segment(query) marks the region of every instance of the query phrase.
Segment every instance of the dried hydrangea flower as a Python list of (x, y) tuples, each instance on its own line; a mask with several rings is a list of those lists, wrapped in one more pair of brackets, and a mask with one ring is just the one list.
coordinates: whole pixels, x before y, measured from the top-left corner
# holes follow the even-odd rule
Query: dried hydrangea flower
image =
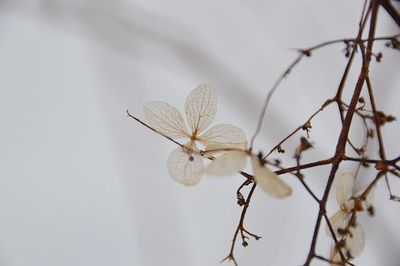
[(244, 149), (247, 143), (245, 135), (242, 129), (229, 124), (219, 124), (212, 127), (205, 131), (211, 124), (215, 116), (217, 109), (217, 98), (215, 89), (208, 84), (203, 84), (196, 87), (188, 96), (185, 103), (185, 110), (189, 131), (187, 128), (182, 115), (176, 108), (164, 102), (158, 101), (149, 102), (144, 107), (144, 111), (145, 117), (149, 124), (157, 131), (173, 139), (180, 138), (185, 138), (189, 140), (183, 147), (178, 147), (172, 151), (168, 158), (167, 163), (169, 174), (177, 181), (185, 185), (190, 186), (197, 184), (200, 180), (204, 170), (204, 164), (197, 143), (199, 143), (205, 147), (205, 150), (231, 148)]
[[(368, 195), (363, 202), (357, 195), (361, 195), (361, 193), (357, 193), (353, 194), (354, 176), (350, 173), (344, 173), (339, 176), (336, 191), (336, 199), (340, 207), (340, 209), (331, 217), (329, 219), (331, 225), (339, 242), (339, 245), (346, 259), (350, 259), (356, 257), (363, 251), (365, 244), (365, 238), (363, 228), (357, 221), (357, 212), (363, 212), (367, 211), (371, 208), (372, 204), (373, 191), (369, 191)], [(338, 248), (334, 246), (331, 250), (331, 260), (335, 262), (340, 262), (341, 260)], [(331, 234), (328, 227), (327, 229), (330, 236)]]

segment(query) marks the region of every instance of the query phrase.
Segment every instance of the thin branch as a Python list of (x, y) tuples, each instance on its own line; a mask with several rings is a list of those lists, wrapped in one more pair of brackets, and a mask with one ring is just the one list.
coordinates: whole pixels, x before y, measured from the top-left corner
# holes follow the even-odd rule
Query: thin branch
[(156, 130), (150, 126), (146, 123), (142, 121), (138, 118), (129, 113), (129, 110), (126, 110), (127, 115), (138, 122), (151, 130), (156, 133), (162, 136), (172, 142), (183, 148), (185, 147), (184, 145), (178, 142), (166, 135)]
[(314, 162), (296, 166), (285, 168), (281, 170), (276, 171), (274, 172), (278, 175), (281, 175), (287, 173), (293, 172), (298, 170), (317, 167), (317, 166), (321, 166), (325, 165), (330, 164), (333, 162), (333, 158), (329, 158), (329, 159), (322, 160)]
[[(336, 149), (328, 179), (322, 199), (319, 208), (317, 219), (315, 225), (312, 241), (306, 261), (304, 265), (309, 265), (315, 256), (315, 251), (322, 218), (325, 214), (328, 197), (337, 171), (344, 155), (350, 127), (356, 108), (357, 102), (362, 90), (363, 85), (368, 74), (370, 59), (371, 57), (367, 55), (367, 60), (362, 65), (360, 72), (347, 113), (343, 121), (343, 126), (337, 141)], [(371, 17), (367, 50), (367, 54), (371, 52), (373, 44), (372, 37), (374, 39), (378, 7), (376, 2), (372, 1), (370, 8), (371, 12)], [(366, 23), (369, 12), (367, 12), (358, 33), (357, 39), (360, 40)], [(346, 67), (344, 77), (348, 75), (349, 68)], [(342, 253), (341, 255), (340, 253), (342, 261), (345, 261)], [(353, 46), (353, 53), (357, 49)], [(351, 60), (349, 60), (348, 65), (351, 64)]]
[(268, 93), (266, 97), (261, 111), (259, 115), (257, 126), (255, 131), (250, 141), (250, 150), (252, 149), (254, 141), (261, 129), (268, 105), (273, 94), (276, 90), (284, 78), (286, 78), (293, 69), (301, 60), (305, 54), (301, 52), (298, 56), (287, 68), (278, 78)]
[(399, 13), (389, 0), (380, 0), (379, 3), (386, 11), (391, 17), (396, 24), (400, 27), (400, 15)]
[(238, 234), (241, 233), (243, 238), (243, 231), (254, 237), (257, 241), (260, 237), (250, 233), (244, 228), (244, 221), (249, 205), (250, 207), (250, 202), (255, 189), (257, 185), (258, 184), (254, 183), (253, 184), (247, 197), (245, 204), (243, 205), (242, 212), (241, 214), (239, 223), (235, 231), (232, 241), (231, 247), (229, 253), (221, 262), (227, 261), (225, 260), (231, 261), (236, 265), (234, 266), (238, 266), (238, 265), (234, 256), (234, 251)]
[(298, 154), (296, 151), (296, 157), (295, 155), (296, 161), (296, 173), (294, 174), (302, 184), (310, 195), (312, 196), (315, 201), (319, 204), (320, 204), (320, 200), (319, 199), (311, 189), (306, 183), (304, 180), (304, 177), (300, 170), (300, 163), (301, 153), (299, 150)]

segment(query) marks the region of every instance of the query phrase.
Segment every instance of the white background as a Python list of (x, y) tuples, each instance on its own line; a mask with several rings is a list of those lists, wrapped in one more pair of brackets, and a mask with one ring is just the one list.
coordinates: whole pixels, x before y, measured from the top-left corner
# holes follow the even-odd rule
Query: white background
[[(277, 77), (296, 55), (293, 49), (311, 46), (328, 40), (355, 36), (363, 1), (342, 1), (192, 0), (142, 0), (30, 1), (2, 0), (0, 4), (0, 266), (72, 266), (135, 265), (208, 266), (217, 265), (227, 253), (240, 215), (240, 208), (236, 205), (235, 192), (242, 180), (238, 175), (219, 179), (205, 177), (197, 187), (186, 188), (168, 177), (166, 159), (174, 145), (127, 117), (125, 109), (142, 118), (142, 104), (152, 100), (163, 100), (182, 110), (186, 96), (198, 84), (208, 82), (217, 88), (219, 96), (218, 112), (215, 123), (231, 123), (244, 129), (249, 138), (253, 132), (263, 99)], [(293, 197), (282, 201), (276, 200), (256, 189), (246, 220), (247, 229), (263, 237), (260, 241), (249, 241), (249, 247), (245, 249), (237, 242), (236, 257), (240, 265), (301, 265), (305, 260), (312, 237), (318, 206), (292, 176), (282, 176), (293, 188)], [(343, 45), (339, 44), (315, 52), (311, 59), (305, 59), (282, 84), (269, 107), (262, 132), (256, 142), (257, 149), (266, 151), (300, 124), (328, 98), (334, 95), (346, 62), (342, 52)], [(388, 200), (388, 192), (383, 182), (379, 184), (376, 195), (376, 216), (372, 219), (362, 216), (360, 220), (366, 232), (366, 247), (362, 256), (354, 261), (359, 265), (400, 265), (400, 235), (398, 229), (400, 205)], [(400, 96), (399, 53), (385, 48), (381, 43), (376, 50), (384, 52), (383, 63), (372, 65), (372, 78), (377, 93), (377, 105), (386, 112), (400, 117), (398, 102)], [(332, 155), (339, 128), (336, 108), (330, 107), (314, 121), (310, 139), (316, 147), (305, 155), (304, 162), (327, 158)], [(399, 121), (385, 127), (388, 158), (399, 155)], [(329, 168), (323, 167), (305, 172), (308, 183), (320, 196)], [(377, 35), (398, 34), (398, 29), (382, 10)], [(282, 158), (286, 167), (294, 165), (293, 152), (300, 135), (284, 146), (288, 154), (272, 156)], [(331, 244), (322, 225), (318, 253), (327, 255)], [(362, 140), (361, 122), (357, 122), (351, 133), (354, 142), (360, 144)], [(374, 171), (362, 171), (357, 187), (373, 177)], [(359, 67), (355, 66), (345, 94), (350, 95)], [(338, 208), (333, 196), (327, 209), (331, 215)], [(394, 192), (400, 193), (399, 180), (391, 179)], [(345, 164), (341, 170), (353, 170), (355, 165)], [(376, 157), (376, 146), (370, 145), (372, 157)], [(315, 260), (313, 266), (323, 264)]]

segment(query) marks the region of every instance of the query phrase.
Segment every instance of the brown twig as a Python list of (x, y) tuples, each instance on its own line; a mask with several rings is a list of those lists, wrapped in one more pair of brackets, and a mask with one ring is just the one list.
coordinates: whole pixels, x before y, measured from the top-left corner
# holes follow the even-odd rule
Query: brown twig
[(135, 120), (141, 124), (148, 128), (154, 132), (162, 136), (170, 141), (183, 148), (184, 146), (184, 145), (178, 142), (166, 135), (158, 131), (152, 127), (150, 126), (146, 123), (142, 121), (138, 118), (130, 114), (129, 110), (126, 110), (127, 115), (131, 118)]
[[(360, 72), (349, 107), (343, 121), (343, 125), (337, 143), (334, 158), (333, 156), (333, 161), (324, 193), (320, 204), (311, 244), (306, 261), (304, 265), (308, 266), (316, 255), (315, 251), (322, 218), (326, 212), (326, 206), (329, 194), (337, 171), (344, 155), (350, 127), (355, 111), (357, 102), (360, 96), (365, 80), (368, 75), (374, 36), (378, 11), (378, 4), (376, 1), (372, 0), (370, 7), (371, 13), (370, 25), (366, 59), (362, 64)], [(358, 33), (357, 39), (361, 39), (365, 24), (369, 13), (367, 12), (363, 22)], [(340, 255), (343, 262), (347, 262), (346, 261), (342, 253), (340, 251)], [(347, 76), (348, 67), (343, 76)], [(356, 52), (354, 47), (352, 53)], [(350, 60), (348, 64), (349, 66)]]
[(232, 261), (236, 266), (238, 265), (234, 256), (234, 251), (236, 243), (237, 237), (240, 233), (242, 237), (242, 244), (243, 246), (247, 246), (245, 239), (246, 238), (244, 234), (245, 233), (253, 237), (257, 240), (262, 238), (254, 234), (248, 232), (244, 227), (244, 220), (246, 216), (246, 213), (250, 204), (251, 199), (253, 194), (256, 187), (256, 183), (253, 183), (249, 193), (243, 206), (240, 218), (239, 223), (235, 231), (232, 241), (229, 253), (221, 262), (228, 260), (228, 261)]

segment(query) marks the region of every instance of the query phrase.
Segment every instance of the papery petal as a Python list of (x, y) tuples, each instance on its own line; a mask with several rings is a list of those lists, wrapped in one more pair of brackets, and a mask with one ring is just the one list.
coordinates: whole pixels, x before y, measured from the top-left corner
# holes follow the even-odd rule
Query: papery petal
[(208, 84), (203, 84), (196, 87), (189, 95), (186, 100), (185, 107), (186, 114), (188, 123), (191, 130), (192, 134), (198, 134), (209, 126), (213, 120), (217, 110), (217, 101), (216, 90)]
[(157, 131), (169, 137), (174, 138), (189, 137), (189, 133), (188, 133), (184, 123), (183, 118), (180, 112), (176, 108), (172, 106), (167, 103), (158, 101), (153, 101), (144, 105), (144, 114), (146, 119), (150, 126), (154, 128)]
[(351, 256), (351, 257), (355, 257), (361, 254), (365, 246), (365, 237), (364, 232), (360, 224), (358, 224), (354, 227), (350, 227), (350, 234), (346, 239), (346, 246)]
[[(338, 231), (338, 229), (344, 229), (347, 227), (349, 220), (348, 216), (349, 216), (347, 212), (342, 210), (338, 210), (334, 215), (329, 218), (329, 220), (333, 229), (335, 233), (337, 238), (340, 238), (341, 236)], [(326, 227), (327, 234), (331, 236), (331, 232), (329, 229), (328, 224)]]
[(247, 143), (245, 134), (243, 130), (235, 126), (228, 124), (219, 124), (212, 127), (203, 134), (203, 135), (198, 137), (197, 140), (206, 147), (206, 150), (222, 149), (227, 148), (233, 148), (244, 149)]
[[(364, 232), (360, 224), (357, 224), (355, 227), (351, 226), (349, 228), (350, 233), (346, 236), (345, 240), (345, 244), (341, 249), (344, 256), (348, 259), (354, 258), (355, 257), (361, 254), (365, 246), (365, 237)], [(334, 246), (331, 249), (331, 253), (330, 258), (333, 262), (337, 262), (338, 263), (342, 262), (338, 249)], [(330, 264), (333, 265), (337, 265), (335, 264)], [(338, 238), (340, 237), (339, 235)]]
[[(331, 264), (329, 265), (331, 266), (338, 266), (342, 262), (338, 249), (337, 249), (334, 244), (331, 248), (330, 255), (330, 260), (335, 263)], [(342, 251), (344, 254), (344, 256), (347, 252), (346, 248), (344, 247), (343, 246)]]
[(237, 173), (245, 167), (247, 155), (244, 151), (230, 151), (223, 154), (215, 159), (205, 168), (205, 172), (208, 174), (213, 175), (229, 175)]
[(346, 204), (351, 198), (353, 194), (352, 193), (354, 181), (354, 176), (350, 173), (347, 172), (340, 175), (338, 180), (337, 182), (336, 195), (336, 199), (338, 203), (341, 207), (345, 206)]
[(273, 172), (260, 163), (259, 159), (255, 156), (251, 156), (251, 160), (254, 173), (254, 177), (255, 181), (260, 188), (267, 193), (272, 196), (278, 198), (284, 198), (290, 196), (293, 190)]
[(168, 158), (167, 163), (169, 173), (173, 179), (182, 184), (188, 186), (192, 186), (197, 184), (200, 180), (204, 171), (203, 158), (197, 153), (185, 151), (181, 146), (172, 151)]

